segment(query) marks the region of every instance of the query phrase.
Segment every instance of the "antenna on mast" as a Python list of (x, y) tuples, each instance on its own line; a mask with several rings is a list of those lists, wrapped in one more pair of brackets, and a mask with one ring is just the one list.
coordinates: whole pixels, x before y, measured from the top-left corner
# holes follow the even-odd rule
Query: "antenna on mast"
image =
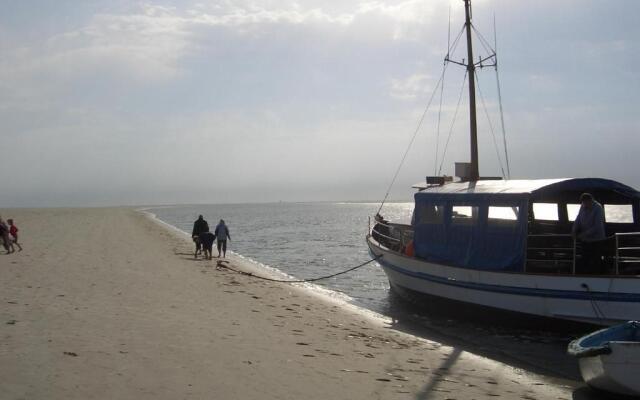
[(507, 179), (511, 179), (508, 153), (507, 146), (506, 134), (503, 109), (501, 95), (501, 87), (500, 83), (498, 70), (497, 51), (497, 42), (496, 19), (494, 14), (493, 22), (494, 34), (494, 64), (496, 75), (497, 93), (498, 97), (501, 127), (503, 136), (503, 144), (504, 148), (506, 165), (507, 173)]

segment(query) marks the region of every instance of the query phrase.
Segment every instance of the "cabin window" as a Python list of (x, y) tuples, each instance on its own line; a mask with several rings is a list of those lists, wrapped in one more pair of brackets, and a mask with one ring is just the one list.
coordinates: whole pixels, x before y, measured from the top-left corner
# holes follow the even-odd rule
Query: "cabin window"
[(605, 204), (604, 207), (605, 214), (605, 218), (606, 222), (613, 223), (633, 223), (633, 208), (631, 204)]
[(569, 221), (575, 221), (580, 209), (581, 204), (568, 204), (566, 205), (567, 209), (567, 216)]
[(500, 220), (515, 221), (518, 219), (519, 211), (519, 207), (517, 206), (508, 207), (500, 206), (490, 206), (488, 212), (488, 218), (491, 220)]
[(475, 206), (452, 206), (452, 223), (457, 224), (467, 224), (472, 225), (476, 219), (479, 213), (479, 207)]
[(549, 221), (559, 221), (558, 209), (558, 205), (554, 203), (533, 203), (533, 209), (534, 219), (538, 220)]
[(443, 223), (444, 217), (444, 205), (427, 204), (422, 206), (419, 224), (439, 224)]

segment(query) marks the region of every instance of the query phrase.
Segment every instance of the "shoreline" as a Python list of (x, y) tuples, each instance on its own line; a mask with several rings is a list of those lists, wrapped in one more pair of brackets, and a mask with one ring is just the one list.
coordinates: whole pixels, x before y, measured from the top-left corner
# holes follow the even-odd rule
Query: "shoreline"
[[(429, 340), (433, 340), (453, 346), (461, 346), (480, 355), (530, 372), (547, 376), (551, 379), (572, 381), (574, 385), (579, 385), (582, 381), (576, 360), (566, 355), (566, 344), (561, 347), (547, 345), (558, 341), (558, 336), (566, 336), (556, 332), (544, 332), (536, 338), (537, 332), (530, 329), (498, 327), (498, 330), (503, 329), (495, 337), (484, 340), (480, 343), (475, 338), (464, 331), (465, 327), (475, 330), (479, 327), (474, 323), (459, 322), (464, 327), (450, 326), (434, 326), (433, 322), (420, 323), (420, 314), (423, 310), (413, 309), (411, 305), (402, 303), (400, 313), (397, 309), (387, 315), (357, 303), (346, 293), (312, 283), (285, 283), (306, 291), (307, 295), (318, 297), (319, 301), (327, 301), (337, 305), (344, 309), (367, 317), (371, 322), (381, 326), (389, 327), (418, 338)], [(277, 268), (242, 255), (234, 251), (229, 251), (243, 271), (278, 279), (299, 279)], [(191, 236), (181, 229), (161, 219), (151, 211), (155, 206), (137, 210), (147, 215), (161, 226), (173, 231), (191, 243)], [(534, 335), (531, 339), (523, 339), (527, 341), (532, 340), (531, 346), (518, 344), (517, 338), (507, 338), (512, 331), (529, 336)], [(524, 354), (519, 354), (519, 348), (536, 347), (533, 351), (528, 351)], [(497, 344), (495, 349), (489, 348), (493, 343)], [(440, 316), (435, 319), (446, 319), (448, 317)], [(537, 351), (540, 356), (534, 356)], [(486, 330), (487, 326), (480, 326)]]
[[(282, 282), (277, 284), (290, 285), (308, 296), (331, 305), (336, 305), (347, 312), (354, 313), (360, 317), (365, 318), (368, 322), (385, 329), (392, 329), (412, 339), (423, 340), (433, 342), (432, 338), (427, 338), (420, 334), (421, 329), (413, 323), (403, 324), (393, 318), (351, 302), (352, 298), (344, 293), (311, 283), (290, 283)], [(537, 375), (539, 374), (548, 375), (548, 379), (552, 382), (557, 382), (562, 385), (566, 385), (565, 380), (571, 378), (567, 376), (550, 376), (558, 372), (534, 362), (517, 357), (507, 352), (500, 351), (493, 354), (499, 357), (491, 359), (500, 362), (508, 362), (519, 365), (513, 369), (523, 368), (525, 373)], [(236, 267), (240, 270), (256, 274), (262, 273), (269, 277), (279, 279), (300, 279), (276, 268), (244, 256), (234, 251), (227, 250), (227, 255), (231, 254)], [(439, 337), (438, 343), (452, 342), (456, 345), (475, 348), (474, 344), (466, 339), (439, 331), (434, 331), (430, 328), (429, 333)], [(154, 222), (164, 228), (174, 232), (191, 244), (191, 238), (188, 233), (175, 226), (160, 219), (153, 212), (142, 210)], [(471, 353), (475, 356), (480, 358), (487, 357)], [(212, 261), (217, 261), (216, 257)]]
[[(132, 208), (6, 210), (20, 223), (25, 251), (0, 257), (1, 317), (0, 381), (5, 382), (5, 395), (14, 398), (92, 399), (97, 398), (142, 399), (209, 398), (314, 399), (497, 398), (571, 398), (576, 383), (552, 379), (503, 364), (461, 348), (418, 337), (396, 329), (397, 324), (374, 320), (359, 312), (360, 307), (345, 308), (302, 287), (267, 282), (215, 268), (216, 263), (193, 259), (189, 235), (180, 235)], [(241, 263), (234, 258), (229, 261), (237, 268)]]
[[(329, 288), (311, 283), (291, 283), (281, 282), (308, 290), (310, 294), (319, 296), (326, 301), (336, 301), (343, 307), (348, 308), (352, 307), (364, 315), (369, 314), (375, 319), (379, 319), (386, 322), (390, 320), (390, 317), (352, 303), (353, 298), (345, 293), (333, 290)], [(287, 279), (296, 280), (300, 278), (290, 275), (276, 267), (263, 263), (250, 257), (245, 256), (233, 250), (227, 250), (228, 259), (232, 259), (242, 271), (264, 276), (275, 279)], [(160, 219), (156, 214), (150, 211), (154, 206), (135, 210), (143, 214), (162, 227), (175, 232), (177, 236), (186, 240), (191, 245), (191, 237), (188, 233), (173, 225)], [(215, 256), (213, 260), (218, 260)]]
[[(414, 322), (401, 322), (391, 317), (356, 304), (352, 302), (353, 298), (344, 293), (311, 283), (288, 283), (284, 282), (280, 284), (290, 285), (302, 291), (309, 296), (315, 297), (319, 301), (338, 306), (347, 312), (351, 312), (368, 319), (369, 322), (383, 328), (393, 329), (414, 339), (433, 341), (435, 336), (437, 342), (451, 346), (463, 346), (477, 351), (478, 345), (467, 338), (459, 336), (430, 327), (425, 329)], [(489, 356), (476, 355), (480, 357), (484, 357), (511, 365), (516, 369), (522, 369), (528, 373), (546, 375), (550, 381), (556, 381), (563, 385), (567, 384), (566, 380), (572, 381), (575, 386), (581, 384), (581, 376), (564, 373), (559, 374), (557, 370), (548, 367), (541, 362), (515, 356), (512, 352), (499, 350), (490, 352)], [(269, 277), (279, 279), (300, 279), (276, 268), (244, 256), (234, 251), (226, 251), (232, 254), (240, 270), (256, 274), (262, 273)], [(188, 233), (173, 225), (160, 219), (153, 213), (147, 210), (139, 210), (149, 216), (154, 222), (186, 239), (191, 244), (191, 238)], [(577, 373), (577, 361), (574, 369)]]

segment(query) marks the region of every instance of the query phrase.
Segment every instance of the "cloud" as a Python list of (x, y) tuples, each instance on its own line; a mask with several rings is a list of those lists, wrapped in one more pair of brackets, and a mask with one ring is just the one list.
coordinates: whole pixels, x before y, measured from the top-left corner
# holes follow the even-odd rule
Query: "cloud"
[(79, 74), (91, 74), (95, 76), (99, 72), (109, 71), (138, 82), (156, 82), (174, 78), (180, 72), (179, 61), (190, 49), (189, 21), (175, 15), (175, 9), (156, 6), (144, 6), (139, 13), (128, 15), (98, 14), (93, 16), (87, 25), (77, 30), (60, 34), (47, 40), (40, 65), (62, 77), (74, 78)]
[(391, 97), (402, 100), (412, 100), (429, 92), (432, 90), (432, 83), (433, 79), (430, 75), (418, 73), (415, 73), (403, 79), (392, 79), (390, 93)]
[[(66, 199), (85, 193), (84, 199), (109, 199), (108, 203), (168, 201), (162, 193), (179, 193), (181, 201), (217, 201), (217, 193), (246, 193), (258, 186), (276, 196), (281, 189), (314, 188), (328, 198), (345, 197), (332, 186), (366, 186), (367, 193), (384, 188), (411, 136), (440, 74), (447, 37), (447, 1), (399, 0), (274, 0), (266, 1), (242, 0), (207, 2), (164, 0), (142, 3), (122, 1), (106, 3), (84, 2), (68, 12), (69, 3), (43, 6), (43, 10), (23, 6), (18, 17), (9, 12), (0, 16), (0, 118), (3, 122), (0, 145), (9, 150), (0, 161), (0, 171), (20, 165), (20, 180), (8, 175), (0, 179), (0, 187), (11, 187), (12, 205), (24, 199)], [(572, 146), (577, 134), (597, 128), (598, 135), (611, 132), (632, 142), (639, 123), (632, 110), (637, 86), (635, 45), (627, 40), (635, 31), (611, 32), (611, 25), (602, 25), (609, 37), (597, 40), (573, 33), (574, 26), (594, 27), (577, 20), (571, 6), (550, 14), (556, 4), (549, 1), (534, 6), (499, 0), (474, 0), (476, 22), (485, 35), (491, 16), (487, 2), (513, 18), (498, 18), (501, 35), (501, 76), (507, 129), (514, 167), (535, 176), (542, 153), (550, 170), (558, 165), (542, 142), (566, 138), (557, 154)], [(438, 108), (434, 102), (399, 180), (411, 183), (433, 167)], [(447, 73), (439, 135), (441, 146), (450, 127), (464, 70)], [(467, 158), (466, 98), (457, 117), (446, 163)], [(495, 157), (482, 109), (478, 109), (483, 173), (495, 174), (497, 170), (490, 159)], [(479, 78), (494, 125), (498, 129), (493, 70)], [(452, 0), (452, 32), (459, 28), (462, 1)], [(618, 144), (601, 140), (597, 150), (612, 153)], [(569, 173), (588, 162), (566, 157)], [(530, 33), (532, 19), (542, 25), (543, 39)], [(599, 56), (614, 55), (619, 60), (611, 76), (611, 63)], [(589, 143), (579, 142), (575, 154), (587, 152)], [(570, 105), (593, 107), (572, 113)], [(602, 6), (595, 19), (614, 9)], [(541, 138), (531, 144), (524, 136)], [(592, 13), (586, 5), (577, 11)], [(3, 205), (9, 191), (0, 194)], [(503, 30), (500, 20), (512, 25)]]

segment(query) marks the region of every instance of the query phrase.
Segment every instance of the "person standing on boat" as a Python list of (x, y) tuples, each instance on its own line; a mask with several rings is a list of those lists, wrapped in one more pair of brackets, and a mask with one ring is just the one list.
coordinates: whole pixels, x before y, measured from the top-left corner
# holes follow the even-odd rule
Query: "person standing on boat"
[(572, 228), (572, 236), (581, 243), (584, 265), (586, 268), (585, 272), (591, 274), (603, 274), (602, 251), (605, 238), (606, 239), (604, 214), (602, 205), (595, 200), (591, 194), (587, 193), (583, 193), (580, 197), (581, 206)]
[(215, 235), (217, 239), (218, 259), (222, 253), (223, 258), (227, 257), (226, 256), (226, 247), (227, 239), (231, 239), (228, 227), (226, 226), (225, 222), (222, 218), (216, 227), (215, 231)]

